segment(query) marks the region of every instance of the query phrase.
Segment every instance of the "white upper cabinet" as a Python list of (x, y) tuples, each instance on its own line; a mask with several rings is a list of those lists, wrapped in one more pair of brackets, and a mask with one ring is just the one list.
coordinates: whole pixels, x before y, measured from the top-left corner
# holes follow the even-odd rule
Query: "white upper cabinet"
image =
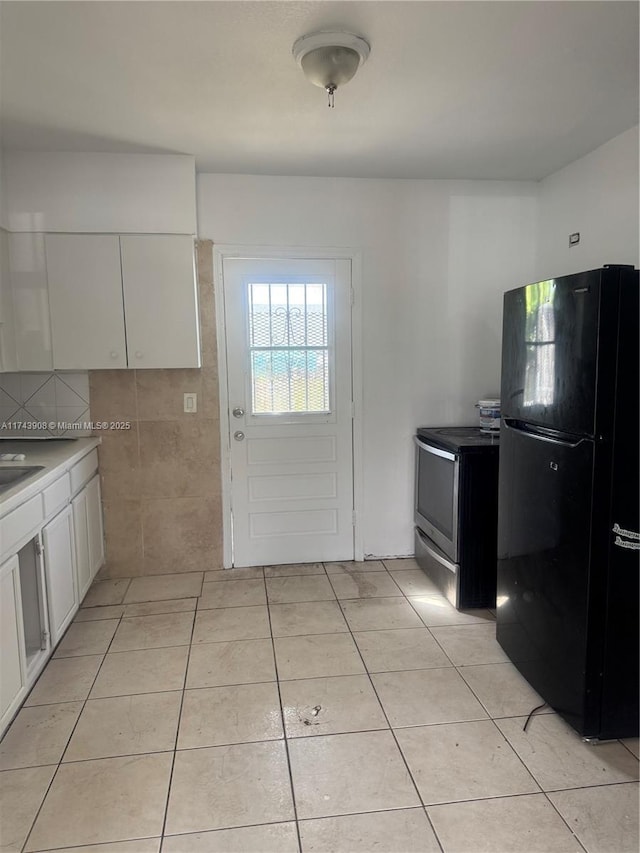
[(196, 189), (195, 158), (190, 155), (150, 154), (122, 154), (102, 152), (4, 151), (3, 192), (8, 231), (83, 234), (193, 234), (196, 230)]
[(0, 372), (17, 371), (17, 354), (15, 338), (15, 325), (9, 263), (9, 234), (4, 230), (0, 228)]
[(44, 239), (44, 235), (36, 233), (10, 233), (8, 237), (9, 251), (9, 269), (11, 284), (17, 369), (21, 371), (34, 371), (49, 370), (53, 367), (51, 334)]
[(196, 293), (193, 238), (185, 235), (141, 235), (120, 237), (124, 302), (129, 368), (183, 368), (200, 367), (199, 325)]
[(53, 344), (53, 361), (55, 369), (94, 369), (125, 368), (127, 364), (122, 296), (119, 237), (114, 235), (98, 235), (46, 234), (46, 256)]
[(143, 235), (137, 236), (46, 234), (46, 253), (53, 345), (53, 368), (58, 369), (175, 368), (200, 366), (199, 328), (196, 296), (193, 237), (185, 235)]

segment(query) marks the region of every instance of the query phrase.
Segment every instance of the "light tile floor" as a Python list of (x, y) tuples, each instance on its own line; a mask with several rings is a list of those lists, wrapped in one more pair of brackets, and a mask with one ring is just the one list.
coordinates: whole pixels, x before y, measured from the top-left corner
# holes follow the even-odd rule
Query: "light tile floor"
[(354, 563), (314, 564), (99, 581), (93, 585), (81, 609), (0, 746), (0, 851), (102, 853), (454, 853), (634, 853), (638, 848), (638, 739), (587, 746), (550, 709), (535, 716), (524, 734), (525, 717), (541, 700), (507, 660), (497, 642), (490, 611), (457, 612), (441, 597), (411, 559)]

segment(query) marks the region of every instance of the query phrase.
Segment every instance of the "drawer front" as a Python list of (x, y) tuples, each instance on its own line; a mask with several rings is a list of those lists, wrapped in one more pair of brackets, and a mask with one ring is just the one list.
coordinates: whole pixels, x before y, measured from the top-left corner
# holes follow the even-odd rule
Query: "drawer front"
[(98, 469), (98, 454), (96, 449), (94, 449), (75, 465), (71, 470), (71, 493), (74, 494), (87, 482)]
[(69, 475), (66, 473), (43, 491), (44, 511), (45, 518), (48, 518), (67, 503), (71, 494), (70, 480)]
[(0, 546), (4, 555), (15, 551), (18, 544), (27, 538), (30, 533), (35, 533), (44, 520), (42, 496), (38, 494), (0, 520)]
[(459, 565), (452, 562), (440, 550), (420, 529), (415, 528), (415, 558), (419, 566), (455, 607), (460, 607), (459, 596)]

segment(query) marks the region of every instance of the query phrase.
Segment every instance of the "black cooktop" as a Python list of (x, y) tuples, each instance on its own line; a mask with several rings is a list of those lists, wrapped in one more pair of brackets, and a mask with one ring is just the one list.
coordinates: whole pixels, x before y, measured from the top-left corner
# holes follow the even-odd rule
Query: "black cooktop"
[(483, 451), (487, 448), (495, 447), (497, 453), (499, 445), (499, 432), (493, 433), (482, 432), (478, 427), (419, 427), (416, 434), (427, 443), (435, 445), (451, 451), (464, 453), (478, 451)]

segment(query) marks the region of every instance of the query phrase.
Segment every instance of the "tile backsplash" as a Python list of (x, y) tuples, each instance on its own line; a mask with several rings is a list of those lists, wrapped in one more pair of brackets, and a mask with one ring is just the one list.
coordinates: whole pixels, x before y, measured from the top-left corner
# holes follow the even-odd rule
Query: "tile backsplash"
[(0, 438), (41, 438), (78, 437), (91, 435), (89, 400), (89, 378), (87, 372), (59, 372), (8, 373), (0, 374)]
[[(222, 568), (221, 462), (217, 355), (212, 242), (204, 240), (197, 243), (197, 260), (202, 357), (202, 368), (196, 369), (97, 370), (89, 373), (92, 413), (96, 422), (128, 422), (129, 429), (105, 429), (100, 432), (101, 443), (98, 449), (105, 529), (106, 561), (99, 577), (127, 577), (198, 571)], [(184, 393), (197, 393), (197, 412), (184, 412)]]

